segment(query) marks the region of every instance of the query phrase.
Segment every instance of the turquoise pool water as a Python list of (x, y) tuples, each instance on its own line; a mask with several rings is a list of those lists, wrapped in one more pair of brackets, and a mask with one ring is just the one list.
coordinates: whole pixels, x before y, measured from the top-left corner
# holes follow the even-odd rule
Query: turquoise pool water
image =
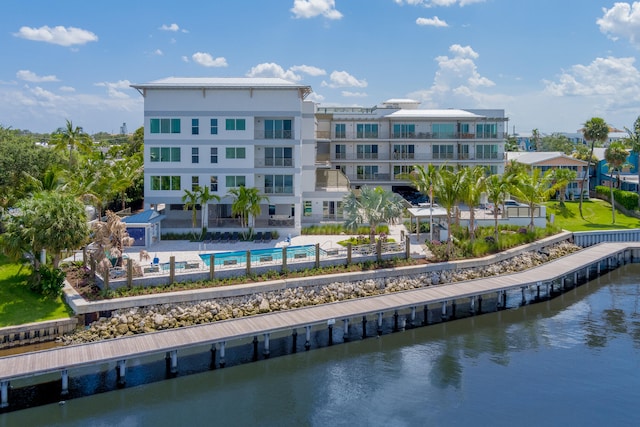
[[(247, 256), (246, 251), (236, 251), (234, 252), (226, 252), (211, 254), (201, 254), (199, 255), (206, 266), (210, 266), (210, 261), (211, 255), (215, 255), (215, 266), (242, 264), (246, 263)], [(277, 261), (282, 261), (282, 248), (269, 248), (265, 249), (250, 250), (251, 263), (255, 263)], [(287, 247), (287, 259), (311, 258), (315, 258), (315, 245), (303, 245), (301, 246), (291, 246)]]

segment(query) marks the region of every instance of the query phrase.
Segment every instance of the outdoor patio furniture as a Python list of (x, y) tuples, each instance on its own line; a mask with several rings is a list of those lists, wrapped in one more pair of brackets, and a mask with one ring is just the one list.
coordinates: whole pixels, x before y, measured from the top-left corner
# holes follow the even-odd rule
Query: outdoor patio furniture
[(257, 233), (254, 240), (255, 243), (261, 243), (261, 242), (263, 239), (263, 233), (261, 232), (257, 232)]
[(272, 234), (269, 230), (268, 232), (265, 232), (263, 240), (264, 243), (269, 243), (272, 239)]
[(239, 238), (239, 233), (236, 231), (234, 231), (231, 236), (230, 241), (231, 243), (235, 243), (238, 242)]
[(217, 231), (213, 234), (212, 241), (212, 243), (215, 243), (220, 242), (221, 236), (221, 232)]
[(211, 243), (213, 239), (213, 233), (211, 232), (207, 232), (204, 241), (204, 243)]
[(229, 241), (230, 239), (230, 233), (228, 232), (224, 232), (221, 236), (220, 242), (225, 243)]

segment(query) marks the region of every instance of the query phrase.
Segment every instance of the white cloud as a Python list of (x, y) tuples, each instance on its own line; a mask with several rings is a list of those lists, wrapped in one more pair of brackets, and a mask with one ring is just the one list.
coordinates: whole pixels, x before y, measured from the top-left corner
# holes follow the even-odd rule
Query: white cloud
[(63, 46), (82, 45), (88, 42), (97, 41), (98, 37), (93, 33), (83, 29), (72, 27), (66, 28), (62, 26), (57, 26), (52, 28), (47, 26), (43, 26), (39, 28), (34, 28), (23, 26), (14, 36), (34, 41), (42, 41)]
[(330, 75), (330, 82), (328, 83), (324, 81), (320, 85), (325, 86), (332, 88), (347, 87), (358, 87), (362, 88), (367, 87), (368, 83), (364, 80), (359, 80), (345, 71), (333, 71)]
[(162, 50), (161, 49), (157, 49), (152, 53), (155, 55), (159, 56), (163, 56), (164, 54)]
[(291, 66), (290, 71), (294, 72), (298, 71), (315, 77), (315, 76), (326, 75), (326, 71), (323, 69), (314, 66), (302, 65), (299, 65), (295, 66)]
[(74, 88), (70, 86), (61, 86), (59, 89), (60, 91), (65, 92), (75, 92), (75, 88)]
[(169, 25), (163, 24), (159, 29), (163, 31), (167, 31), (176, 32), (180, 30), (180, 27), (175, 23), (173, 23)]
[(201, 52), (197, 52), (192, 55), (192, 60), (202, 66), (209, 67), (224, 67), (228, 66), (226, 58), (222, 57), (214, 58), (208, 53)]
[(183, 56), (181, 57), (182, 61), (187, 63), (190, 62), (188, 57), (187, 56)]
[(110, 98), (116, 98), (123, 99), (130, 98), (128, 94), (119, 89), (128, 89), (131, 84), (129, 80), (121, 80), (116, 82), (100, 82), (93, 85), (101, 87), (107, 87), (107, 93)]
[(363, 92), (356, 92), (346, 91), (342, 91), (341, 94), (345, 97), (350, 97), (363, 98), (368, 96), (367, 93)]
[(59, 81), (55, 75), (39, 76), (33, 72), (28, 70), (20, 70), (16, 73), (16, 77), (21, 80), (32, 82), (55, 82)]
[(245, 75), (248, 77), (272, 77), (281, 78), (293, 82), (298, 82), (303, 78), (290, 69), (285, 71), (281, 66), (275, 63), (261, 63), (251, 68), (251, 70)]
[(417, 18), (416, 20), (416, 24), (422, 26), (444, 27), (448, 27), (448, 24), (444, 21), (440, 19), (436, 16), (432, 17), (434, 18)]
[(402, 5), (406, 4), (416, 6), (423, 6), (428, 8), (433, 7), (446, 7), (453, 6), (457, 4), (462, 7), (472, 4), (485, 2), (487, 0), (394, 0), (396, 4)]
[(324, 101), (325, 99), (325, 97), (315, 92), (312, 92), (312, 93), (308, 95), (306, 99), (313, 102), (318, 103), (320, 103)]
[(344, 16), (339, 11), (335, 9), (335, 0), (294, 0), (294, 4), (291, 10), (296, 18), (312, 18), (321, 15), (328, 19), (340, 19)]
[(637, 39), (637, 35), (640, 34), (640, 2), (635, 2), (631, 5), (627, 3), (618, 2), (610, 9), (603, 8), (603, 16), (596, 21), (602, 33), (607, 34), (611, 39), (616, 40), (620, 37), (626, 38), (633, 44), (640, 48), (640, 40)]

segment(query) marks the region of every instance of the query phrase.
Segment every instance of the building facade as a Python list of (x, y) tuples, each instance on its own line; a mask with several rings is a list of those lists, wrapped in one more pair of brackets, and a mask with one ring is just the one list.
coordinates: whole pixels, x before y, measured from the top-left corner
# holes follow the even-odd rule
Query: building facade
[[(211, 229), (239, 226), (231, 211), (230, 189), (241, 186), (258, 188), (261, 194), (267, 197), (255, 222), (255, 228), (278, 228), (298, 231), (305, 225), (342, 220), (342, 199), (349, 191), (364, 186), (377, 186), (400, 192), (409, 188), (408, 182), (401, 179), (402, 174), (410, 172), (415, 165), (484, 166), (488, 173), (504, 173), (505, 110), (424, 110), (418, 108), (419, 102), (406, 99), (390, 100), (372, 108), (322, 108), (305, 99), (311, 91), (310, 87), (272, 78), (169, 78), (149, 83), (132, 85), (144, 96), (145, 162), (145, 208), (165, 208), (164, 230), (190, 228), (191, 213), (184, 210), (182, 198), (187, 190), (205, 186), (221, 199), (198, 212), (198, 221)], [(203, 223), (200, 215), (202, 211), (208, 212)]]

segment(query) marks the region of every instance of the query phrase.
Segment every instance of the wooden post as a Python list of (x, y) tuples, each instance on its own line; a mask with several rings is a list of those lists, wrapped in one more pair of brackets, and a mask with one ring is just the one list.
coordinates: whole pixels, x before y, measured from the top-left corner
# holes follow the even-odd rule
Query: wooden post
[(87, 265), (87, 251), (86, 246), (82, 248), (83, 252), (83, 267), (86, 267)]
[(209, 278), (210, 280), (214, 280), (215, 276), (215, 254), (211, 254), (209, 259), (210, 263), (209, 270)]
[(108, 268), (107, 270), (103, 275), (104, 290), (108, 290), (110, 286), (109, 283), (110, 277), (109, 272)]
[(380, 262), (382, 261), (382, 242), (379, 238), (376, 243), (376, 247), (377, 261)]
[(128, 288), (132, 288), (133, 270), (133, 261), (132, 259), (128, 259), (127, 264), (127, 284)]
[(126, 383), (126, 360), (119, 360), (117, 363), (117, 386), (119, 387), (123, 387)]
[(347, 255), (346, 264), (349, 265), (351, 264), (352, 260), (352, 245), (353, 244), (349, 243), (347, 245)]
[(405, 259), (407, 259), (407, 261), (410, 257), (410, 238), (411, 237), (407, 236), (405, 238)]
[(64, 396), (68, 395), (69, 391), (68, 390), (68, 372), (66, 369), (61, 372), (61, 395)]
[(246, 275), (249, 276), (251, 275), (251, 252), (252, 251), (248, 250), (246, 252)]
[(315, 245), (315, 266), (317, 270), (320, 266), (320, 245), (321, 244), (317, 243)]
[(170, 284), (174, 283), (175, 277), (175, 256), (171, 256), (170, 259), (170, 271), (169, 284)]
[(283, 272), (287, 272), (287, 248), (285, 245), (282, 249), (282, 270)]
[(90, 260), (91, 276), (94, 280), (95, 279), (96, 273), (96, 261), (94, 257), (93, 252), (90, 256)]

